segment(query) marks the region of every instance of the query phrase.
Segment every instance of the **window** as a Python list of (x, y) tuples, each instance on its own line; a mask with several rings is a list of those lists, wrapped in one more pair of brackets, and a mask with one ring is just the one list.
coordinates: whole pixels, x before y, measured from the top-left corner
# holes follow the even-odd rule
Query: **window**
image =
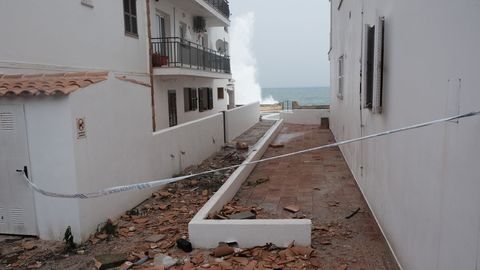
[(200, 88), (198, 89), (198, 93), (199, 111), (201, 112), (213, 109), (213, 89), (211, 88)]
[(194, 111), (198, 110), (197, 109), (197, 89), (195, 88), (184, 88), (184, 100), (185, 112)]
[(224, 88), (217, 88), (217, 97), (220, 101), (220, 99), (224, 99)]
[(124, 12), (125, 33), (129, 35), (138, 36), (137, 19), (136, 4), (136, 0), (123, 0)]
[(365, 83), (366, 81), (365, 88), (365, 99), (364, 108), (372, 109), (373, 105), (374, 69), (374, 62), (375, 40), (375, 26), (366, 26), (366, 66), (365, 77), (366, 75)]
[(342, 55), (338, 60), (338, 90), (337, 97), (341, 99), (343, 99), (344, 87), (344, 56)]

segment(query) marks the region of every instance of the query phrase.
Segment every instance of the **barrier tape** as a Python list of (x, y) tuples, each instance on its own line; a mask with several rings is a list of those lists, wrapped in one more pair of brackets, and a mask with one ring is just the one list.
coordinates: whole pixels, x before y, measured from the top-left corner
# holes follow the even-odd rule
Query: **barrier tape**
[(348, 140), (298, 151), (280, 155), (259, 160), (230, 166), (218, 169), (206, 171), (194, 174), (183, 176), (135, 184), (108, 188), (92, 193), (66, 194), (50, 192), (39, 187), (28, 178), (23, 171), (21, 172), (28, 185), (35, 191), (46, 196), (50, 197), (72, 199), (87, 199), (96, 198), (137, 190), (144, 190), (165, 185), (176, 182), (199, 176), (228, 170), (274, 160), (288, 157), (329, 148), (337, 147), (343, 145), (361, 141), (385, 136), (397, 133), (421, 128), (441, 123), (480, 115), (480, 111), (475, 111), (473, 112), (467, 113), (423, 123), (396, 129)]

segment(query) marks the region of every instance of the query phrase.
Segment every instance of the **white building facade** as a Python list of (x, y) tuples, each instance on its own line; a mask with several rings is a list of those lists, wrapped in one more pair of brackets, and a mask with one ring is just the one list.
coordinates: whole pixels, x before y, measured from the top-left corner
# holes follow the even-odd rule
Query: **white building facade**
[[(479, 73), (480, 19), (480, 2), (468, 0), (455, 1), (341, 0), (331, 0), (331, 15), (332, 22), (330, 59), (332, 96), (330, 126), (337, 141), (359, 137), (395, 128), (474, 111), (480, 109)], [(480, 143), (478, 139), (480, 119), (475, 117), (340, 147), (346, 160), (402, 269), (480, 269), (480, 173), (477, 168), (480, 157)]]
[[(188, 166), (198, 163), (220, 149), (224, 142), (225, 134), (224, 120), (220, 112), (226, 110), (229, 99), (226, 91), (231, 77), (228, 54), (228, 37), (229, 13), (227, 1), (192, 0), (100, 0), (83, 0), (73, 1), (46, 0), (42, 1), (1, 1), (0, 6), (0, 22), (11, 27), (1, 29), (0, 66), (0, 233), (34, 235), (44, 239), (62, 239), (66, 227), (71, 225), (76, 241), (85, 240), (106, 218), (114, 218), (143, 201), (151, 191), (138, 191), (90, 200), (72, 200), (52, 198), (32, 192), (17, 170), (24, 170), (32, 181), (42, 188), (53, 192), (70, 194), (96, 191), (104, 188), (170, 177)], [(170, 51), (166, 50), (169, 41), (174, 41)], [(196, 62), (186, 56), (195, 56)]]

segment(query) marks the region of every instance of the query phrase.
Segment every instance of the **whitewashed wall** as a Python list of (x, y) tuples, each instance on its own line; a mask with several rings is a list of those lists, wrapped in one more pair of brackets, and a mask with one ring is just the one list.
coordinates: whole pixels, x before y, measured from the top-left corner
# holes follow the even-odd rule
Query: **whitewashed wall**
[(139, 35), (137, 39), (125, 35), (124, 28), (123, 6), (122, 1), (114, 0), (93, 1), (94, 8), (83, 6), (80, 1), (46, 0), (39, 1), (29, 0), (22, 1), (0, 1), (0, 22), (11, 27), (1, 27), (2, 45), (0, 49), (0, 65), (5, 66), (13, 66), (17, 67), (32, 66), (38, 69), (46, 68), (47, 66), (66, 67), (74, 67), (82, 69), (102, 69), (118, 71), (125, 73), (137, 73), (146, 74), (148, 70), (148, 53), (146, 7), (146, 1), (137, 1), (138, 27)]
[[(476, 26), (480, 24), (480, 2), (468, 0), (455, 1), (439, 0), (415, 1), (411, 0), (365, 1), (345, 0), (338, 11), (339, 0), (333, 0), (333, 48), (330, 55), (332, 78), (331, 128), (337, 140), (343, 140), (424, 121), (436, 119), (454, 114), (458, 105), (461, 113), (480, 109), (479, 77), (478, 73), (480, 34)], [(455, 122), (341, 147), (342, 151), (369, 204), (403, 269), (478, 269), (480, 265), (480, 198), (477, 193), (480, 189), (479, 173), (477, 169), (480, 158), (480, 143), (478, 139), (480, 119), (476, 117)], [(375, 115), (368, 110), (360, 110), (360, 72), (362, 37), (361, 32), (364, 24), (375, 24), (378, 16), (385, 16), (385, 58), (384, 113)], [(337, 60), (342, 54), (346, 55), (345, 91), (343, 100), (337, 98)], [(462, 82), (458, 88), (453, 82), (459, 78)]]
[(197, 164), (207, 158), (220, 149), (223, 144), (223, 118), (222, 114), (214, 114), (214, 115), (154, 133), (153, 140), (156, 164), (162, 167), (162, 172), (168, 172), (172, 175), (180, 172), (189, 166)]
[(225, 111), (226, 140), (228, 142), (233, 140), (239, 136), (244, 132), (255, 125), (259, 121), (260, 115), (260, 105), (259, 101), (254, 103), (249, 104), (231, 110)]
[[(78, 192), (91, 192), (114, 186), (130, 184), (152, 179), (160, 176), (161, 167), (155, 164), (155, 156), (152, 150), (152, 116), (149, 104), (150, 96), (150, 88), (116, 79), (111, 75), (109, 80), (78, 91), (70, 95), (72, 122), (77, 118), (85, 118), (87, 135), (86, 139), (75, 140), (74, 146)], [(95, 230), (96, 226), (110, 217), (115, 218), (124, 211), (133, 207), (148, 197), (148, 191), (109, 196), (111, 197), (79, 201), (80, 209), (79, 213), (81, 217), (82, 239), (86, 239), (91, 232)]]
[(296, 109), (291, 111), (280, 111), (280, 119), (283, 119), (285, 123), (295, 124), (310, 125), (320, 125), (322, 118), (329, 118), (329, 109)]

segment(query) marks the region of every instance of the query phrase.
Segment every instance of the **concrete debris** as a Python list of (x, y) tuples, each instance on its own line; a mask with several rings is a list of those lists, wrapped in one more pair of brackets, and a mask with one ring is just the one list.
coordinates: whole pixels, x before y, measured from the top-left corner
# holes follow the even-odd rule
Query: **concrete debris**
[(275, 148), (283, 148), (284, 146), (284, 144), (278, 143), (274, 143), (270, 144), (270, 147)]
[(151, 243), (157, 243), (166, 238), (166, 235), (162, 234), (156, 234), (158, 235), (154, 235), (149, 237), (145, 239), (146, 242)]
[(249, 149), (249, 145), (247, 143), (243, 142), (237, 142), (236, 145), (236, 149), (239, 150), (247, 150)]
[(226, 218), (234, 220), (251, 219), (256, 219), (256, 214), (250, 211), (245, 211), (247, 212), (242, 212), (235, 214), (230, 215)]
[(22, 248), (29, 251), (30, 250), (32, 250), (36, 248), (37, 246), (32, 242), (25, 242), (22, 244)]
[(153, 261), (154, 266), (159, 267), (157, 266), (164, 267), (167, 269), (175, 265), (179, 262), (178, 259), (175, 259), (167, 255), (163, 254), (157, 254), (154, 258), (154, 263)]
[(121, 266), (123, 263), (127, 261), (127, 259), (128, 255), (124, 253), (120, 253), (118, 254), (106, 254), (98, 255), (94, 257), (95, 267), (100, 270), (109, 269)]
[(300, 211), (300, 207), (296, 205), (289, 205), (285, 207), (284, 206), (284, 210), (286, 210), (293, 213), (296, 213)]

